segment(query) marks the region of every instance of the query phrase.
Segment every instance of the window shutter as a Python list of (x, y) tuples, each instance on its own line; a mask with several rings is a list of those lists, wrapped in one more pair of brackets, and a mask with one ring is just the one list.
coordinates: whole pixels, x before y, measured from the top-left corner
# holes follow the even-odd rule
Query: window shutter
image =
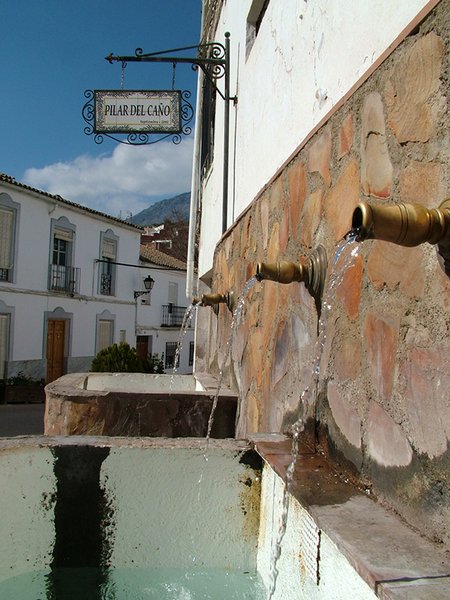
[(5, 269), (12, 269), (12, 249), (13, 231), (14, 213), (10, 210), (0, 208), (0, 268)]
[(71, 231), (70, 230), (56, 229), (55, 227), (54, 234), (54, 238), (57, 239), (63, 240), (71, 243), (73, 235)]
[(115, 260), (116, 256), (116, 243), (114, 240), (103, 238), (102, 243), (102, 258), (108, 258), (114, 260)]
[(99, 351), (111, 345), (112, 345), (112, 330), (113, 322), (110, 320), (99, 320), (98, 327), (98, 346), (97, 351)]
[(9, 315), (0, 315), (0, 379), (5, 379), (5, 369), (7, 358), (7, 354), (9, 331)]
[(178, 295), (178, 284), (175, 282), (169, 282), (168, 287), (168, 300), (169, 304), (173, 304), (175, 306), (177, 305)]

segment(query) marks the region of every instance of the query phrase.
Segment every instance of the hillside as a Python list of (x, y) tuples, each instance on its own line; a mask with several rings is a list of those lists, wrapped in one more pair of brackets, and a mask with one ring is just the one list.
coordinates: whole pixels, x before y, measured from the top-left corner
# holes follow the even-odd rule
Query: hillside
[(133, 216), (128, 220), (133, 224), (141, 226), (156, 225), (169, 221), (178, 222), (182, 221), (187, 222), (189, 221), (190, 192), (185, 192), (174, 197), (159, 201)]

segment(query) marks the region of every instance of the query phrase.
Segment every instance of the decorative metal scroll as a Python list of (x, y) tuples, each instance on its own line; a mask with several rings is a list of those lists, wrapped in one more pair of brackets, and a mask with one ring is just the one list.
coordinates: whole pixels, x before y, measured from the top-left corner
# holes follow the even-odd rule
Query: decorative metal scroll
[(82, 112), (83, 119), (87, 124), (84, 129), (85, 135), (93, 135), (95, 143), (99, 144), (103, 143), (105, 136), (117, 142), (129, 145), (149, 145), (164, 140), (171, 139), (174, 144), (178, 144), (182, 141), (182, 136), (189, 136), (192, 132), (191, 122), (194, 116), (194, 110), (189, 100), (192, 93), (188, 90), (181, 91), (181, 105), (180, 109), (181, 121), (181, 131), (176, 133), (169, 133), (160, 135), (142, 132), (133, 132), (121, 138), (109, 133), (96, 131), (95, 126), (95, 94), (94, 90), (86, 90), (83, 95), (87, 100), (83, 107)]

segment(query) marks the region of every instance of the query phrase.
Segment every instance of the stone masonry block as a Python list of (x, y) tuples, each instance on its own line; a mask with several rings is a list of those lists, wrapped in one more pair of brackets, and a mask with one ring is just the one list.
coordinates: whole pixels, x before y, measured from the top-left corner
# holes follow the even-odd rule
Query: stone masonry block
[(288, 174), (289, 196), (289, 203), (291, 227), (294, 238), (296, 237), (298, 225), (306, 196), (307, 190), (307, 183), (306, 170), (302, 162), (296, 161), (293, 165), (289, 167)]
[(342, 341), (334, 359), (334, 371), (336, 379), (340, 382), (351, 381), (356, 379), (360, 373), (361, 359), (361, 344), (360, 339), (348, 336), (346, 336)]
[(425, 283), (423, 265), (423, 255), (421, 247), (408, 248), (382, 241), (374, 241), (371, 250), (367, 263), (367, 274), (376, 289), (380, 289), (385, 285), (392, 290), (399, 285), (402, 292), (409, 297), (423, 298)]
[(399, 143), (411, 141), (427, 142), (435, 133), (437, 124), (436, 120), (442, 100), (439, 94), (442, 61), (445, 51), (445, 46), (443, 41), (436, 33), (432, 32), (417, 41), (397, 63), (391, 72), (385, 87), (385, 95), (388, 112), (388, 122), (394, 133)]
[(430, 162), (411, 161), (411, 162), (400, 175), (400, 187), (401, 201), (421, 204), (429, 208), (437, 207), (445, 197), (446, 189), (444, 179), (443, 167), (440, 163)]
[(409, 354), (408, 359), (402, 366), (401, 372), (404, 383), (404, 400), (415, 448), (419, 453), (425, 453), (432, 458), (444, 454), (447, 450), (450, 432), (450, 348), (448, 345), (437, 348), (412, 348)]
[(361, 176), (362, 188), (365, 194), (383, 198), (390, 197), (393, 181), (393, 168), (389, 155), (385, 133), (385, 126), (384, 113), (381, 95), (377, 92), (372, 92), (365, 97), (362, 110), (361, 121)]
[(408, 466), (411, 462), (413, 454), (411, 447), (403, 431), (378, 403), (371, 402), (368, 415), (366, 427), (367, 431), (366, 440), (368, 455), (380, 465), (386, 467), (395, 467)]
[(362, 434), (361, 419), (358, 413), (338, 389), (334, 382), (329, 382), (327, 393), (329, 405), (334, 419), (337, 426), (348, 441), (354, 446), (359, 449), (361, 448), (361, 440)]
[(337, 155), (338, 159), (340, 159), (351, 151), (353, 140), (354, 125), (353, 116), (350, 112), (345, 118), (341, 125), (339, 129), (338, 138), (338, 144)]
[(373, 385), (378, 394), (384, 399), (389, 400), (392, 394), (396, 363), (396, 357), (399, 329), (399, 322), (395, 319), (388, 320), (383, 319), (373, 312), (368, 312), (364, 323), (363, 336), (364, 344), (369, 363), (369, 366)]
[(319, 226), (321, 217), (323, 192), (321, 189), (317, 189), (309, 195), (304, 204), (300, 229), (300, 242), (308, 247), (312, 247), (315, 234)]
[(324, 131), (312, 144), (309, 150), (308, 157), (308, 172), (318, 172), (321, 176), (327, 186), (331, 185), (330, 167), (332, 143), (331, 128), (327, 127)]
[(334, 240), (338, 242), (351, 228), (353, 211), (360, 199), (360, 175), (357, 160), (351, 159), (343, 168), (336, 185), (327, 193), (324, 202), (326, 221), (327, 225), (331, 228)]
[(340, 299), (344, 306), (348, 317), (351, 321), (355, 321), (359, 315), (359, 311), (361, 295), (361, 289), (363, 266), (362, 256), (359, 255), (352, 266), (346, 270), (340, 283), (337, 288), (336, 293), (337, 297)]

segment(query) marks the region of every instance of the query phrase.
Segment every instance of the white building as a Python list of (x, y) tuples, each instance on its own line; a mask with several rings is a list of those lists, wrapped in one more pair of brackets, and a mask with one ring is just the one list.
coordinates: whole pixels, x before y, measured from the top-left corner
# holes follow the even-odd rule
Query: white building
[[(140, 272), (144, 279), (149, 273), (154, 281), (153, 289), (150, 294), (144, 294), (136, 299), (136, 322), (135, 327), (137, 339), (136, 343), (137, 350), (143, 354), (157, 354), (162, 357), (165, 369), (170, 373), (174, 365), (175, 354), (180, 334), (180, 328), (183, 323), (187, 307), (185, 294), (186, 272), (186, 265), (181, 261), (157, 250), (151, 245), (142, 245), (140, 253), (141, 264), (146, 267)], [(177, 372), (181, 374), (191, 373), (193, 369), (194, 351), (194, 330), (195, 320), (192, 314), (192, 322), (188, 321), (182, 334), (181, 349), (177, 367)]]
[[(181, 287), (186, 275), (180, 265), (168, 275), (141, 267), (139, 260), (141, 228), (118, 219), (19, 183), (5, 175), (0, 175), (0, 379), (6, 379), (21, 372), (36, 380), (51, 381), (65, 373), (89, 371), (93, 357), (100, 349), (123, 340), (135, 347), (141, 316), (141, 304), (146, 295), (135, 299), (135, 292), (144, 290), (143, 279), (151, 273), (155, 282), (152, 300), (143, 324), (153, 327), (162, 323), (162, 304), (166, 305), (174, 299), (175, 283)], [(149, 351), (168, 353), (163, 334), (158, 332), (158, 344), (147, 343)], [(162, 329), (169, 343), (178, 335), (179, 326)], [(186, 360), (182, 356), (180, 370), (189, 364), (189, 344), (186, 340)]]

